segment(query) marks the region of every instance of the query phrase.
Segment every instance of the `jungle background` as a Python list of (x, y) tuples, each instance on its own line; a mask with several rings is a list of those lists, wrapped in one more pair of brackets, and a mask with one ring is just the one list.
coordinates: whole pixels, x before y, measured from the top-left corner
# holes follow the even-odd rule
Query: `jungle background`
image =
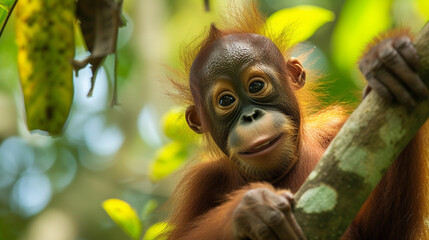
[[(198, 137), (188, 130), (181, 114), (183, 110), (165, 94), (165, 80), (169, 72), (167, 66), (176, 67), (180, 65), (179, 54), (183, 44), (192, 40), (204, 31), (228, 5), (229, 0), (210, 0), (210, 12), (205, 11), (203, 0), (123, 0), (123, 17), (127, 25), (119, 29), (117, 52), (118, 106), (110, 106), (113, 90), (113, 73), (114, 57), (109, 55), (98, 72), (92, 97), (86, 97), (90, 86), (91, 71), (89, 67), (80, 70), (79, 75), (73, 77), (74, 93), (72, 107), (65, 127), (61, 136), (53, 137), (36, 132), (29, 133), (26, 125), (24, 106), (17, 65), (16, 20), (13, 12), (0, 39), (0, 239), (50, 240), (131, 239), (150, 239), (154, 236), (147, 231), (158, 231), (152, 227), (167, 219), (168, 211), (164, 206), (180, 176), (180, 168), (188, 163), (199, 144)], [(268, 16), (285, 8), (291, 9), (305, 5), (316, 6), (328, 11), (315, 11), (321, 14), (301, 15), (305, 34), (303, 43), (299, 43), (294, 53), (311, 52), (304, 65), (318, 72), (325, 84), (323, 100), (327, 104), (337, 102), (348, 102), (356, 105), (359, 101), (363, 82), (356, 65), (361, 52), (373, 37), (392, 28), (409, 27), (412, 32), (417, 32), (429, 18), (429, 2), (425, 0), (342, 0), (261, 0), (259, 5), (262, 12)], [(75, 59), (81, 59), (88, 56), (80, 32), (76, 27), (76, 40)], [(109, 199), (120, 199), (126, 202), (104, 202)], [(115, 207), (126, 212), (119, 214), (115, 212)], [(120, 214), (128, 214), (122, 221)]]

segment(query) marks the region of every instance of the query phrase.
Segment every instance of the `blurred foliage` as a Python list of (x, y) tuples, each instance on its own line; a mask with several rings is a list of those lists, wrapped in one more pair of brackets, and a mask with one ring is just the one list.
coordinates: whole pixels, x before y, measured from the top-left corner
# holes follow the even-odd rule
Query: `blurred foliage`
[[(211, 23), (219, 20), (219, 14), (223, 11), (227, 11), (226, 7), (228, 2), (227, 0), (217, 0), (211, 4), (211, 8), (209, 12), (204, 11), (204, 7), (201, 0), (169, 0), (176, 8), (171, 13), (170, 20), (166, 23), (165, 28), (169, 39), (173, 40), (169, 42), (172, 51), (169, 56), (170, 64), (175, 67), (180, 66), (179, 59), (180, 61), (180, 52), (185, 42), (189, 42), (200, 36), (203, 31), (207, 31)], [(180, 39), (180, 41), (174, 41), (173, 39)]]
[(173, 141), (159, 149), (149, 171), (150, 179), (155, 182), (163, 179), (176, 170), (193, 155), (201, 140), (199, 136), (188, 127), (184, 115), (184, 109), (180, 108), (173, 108), (163, 115), (163, 126), (164, 134)]
[(381, 0), (377, 1), (369, 0), (348, 0), (344, 5), (332, 36), (332, 55), (336, 65), (341, 70), (339, 71), (347, 72), (355, 68), (357, 62), (359, 57), (366, 46), (371, 40), (375, 36), (381, 32), (386, 31), (390, 25), (390, 18), (389, 16), (392, 5), (392, 0)]
[(335, 17), (334, 13), (328, 10), (319, 7), (307, 5), (302, 5), (291, 8), (288, 8), (280, 10), (276, 12), (269, 16), (266, 23), (266, 27), (270, 33), (271, 33), (275, 36), (280, 35), (285, 32), (289, 35), (290, 40), (289, 45), (293, 46), (298, 43), (306, 40), (312, 36), (318, 28), (319, 28), (325, 23), (333, 21)]
[(108, 214), (115, 222), (117, 224), (129, 235), (132, 239), (137, 240), (140, 238), (141, 230), (141, 226), (140, 221), (134, 209), (127, 203), (121, 200), (117, 199), (110, 199), (103, 202), (103, 207)]
[(429, 18), (429, 1), (425, 0), (417, 0), (417, 7), (419, 11), (426, 19), (427, 21)]
[[(150, 1), (124, 0), (124, 15), (128, 24), (120, 30), (117, 44), (118, 62), (117, 69), (121, 107), (109, 108), (109, 101), (113, 91), (115, 57), (108, 56), (99, 70), (94, 93), (91, 98), (86, 98), (90, 85), (91, 69), (86, 67), (73, 77), (74, 91), (73, 104), (63, 137), (53, 138), (36, 134), (30, 135), (25, 127), (21, 92), (17, 72), (17, 48), (14, 29), (16, 18), (12, 15), (0, 40), (0, 155), (0, 239), (10, 239), (35, 240), (51, 238), (58, 240), (78, 239), (82, 240), (97, 239), (112, 240), (126, 238), (126, 234), (109, 217), (99, 205), (106, 199), (123, 199), (124, 209), (134, 209), (132, 224), (139, 225), (144, 239), (153, 239), (168, 227), (164, 221), (169, 211), (162, 207), (178, 180), (175, 172), (190, 159), (201, 145), (201, 137), (190, 130), (185, 121), (183, 108), (174, 108), (170, 102), (164, 102), (163, 87), (159, 82), (167, 74), (165, 69), (155, 67), (165, 63), (174, 67), (180, 65), (179, 54), (184, 44), (208, 30), (209, 22), (219, 20), (219, 14), (227, 10), (228, 0), (210, 0), (211, 11), (206, 13), (203, 0), (170, 0)], [(311, 52), (304, 63), (305, 67), (316, 70), (321, 79), (308, 79), (326, 82), (323, 103), (359, 102), (362, 85), (356, 66), (359, 55), (367, 42), (379, 32), (386, 30), (391, 26), (408, 25), (418, 29), (429, 18), (427, 0), (358, 1), (354, 0), (261, 0), (260, 7), (267, 16), (277, 12), (279, 17), (271, 16), (270, 21), (277, 18), (284, 21), (277, 31), (290, 22), (283, 14), (291, 9), (310, 9), (295, 31), (305, 43), (298, 43), (292, 55), (297, 56), (307, 52)], [(80, 31), (75, 31), (76, 59), (83, 59), (91, 54), (84, 49), (83, 38)], [(59, 221), (44, 214), (54, 209), (67, 221)], [(56, 71), (56, 64), (51, 64), (47, 68)], [(137, 230), (129, 230), (135, 238)], [(0, 0), (1, 4), (12, 0)], [(0, 15), (5, 12), (0, 6)]]
[(153, 162), (150, 169), (149, 176), (151, 180), (155, 182), (160, 180), (164, 178), (176, 170), (187, 160), (190, 155), (189, 151), (187, 151), (187, 146), (179, 142), (172, 142), (159, 149)]

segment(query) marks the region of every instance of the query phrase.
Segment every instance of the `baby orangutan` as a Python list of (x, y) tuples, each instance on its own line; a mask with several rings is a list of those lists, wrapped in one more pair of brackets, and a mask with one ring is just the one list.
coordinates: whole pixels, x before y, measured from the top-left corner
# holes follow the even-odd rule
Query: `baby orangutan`
[[(189, 85), (193, 103), (186, 109), (186, 119), (190, 128), (197, 133), (207, 135), (221, 152), (216, 158), (193, 165), (176, 190), (176, 208), (170, 221), (174, 228), (168, 239), (232, 239), (277, 240), (306, 239), (295, 218), (293, 211), (294, 200), (293, 193), (297, 191), (323, 154), (330, 142), (337, 133), (348, 116), (339, 108), (332, 107), (308, 117), (299, 96), (306, 82), (306, 72), (299, 60), (287, 56), (278, 39), (273, 40), (261, 34), (247, 23), (231, 29), (220, 30), (213, 25), (208, 36), (201, 45), (189, 71)], [(419, 136), (416, 136), (391, 168), (367, 201), (342, 239), (426, 239), (423, 214), (427, 214), (426, 193), (426, 164), (422, 157)], [(429, 92), (416, 72), (419, 62), (417, 54), (407, 34), (396, 34), (373, 46), (360, 62), (360, 69), (368, 81), (367, 93), (372, 89), (384, 98), (397, 104), (415, 105), (415, 100), (427, 97)], [(255, 11), (252, 18), (247, 17), (242, 19), (262, 19)]]

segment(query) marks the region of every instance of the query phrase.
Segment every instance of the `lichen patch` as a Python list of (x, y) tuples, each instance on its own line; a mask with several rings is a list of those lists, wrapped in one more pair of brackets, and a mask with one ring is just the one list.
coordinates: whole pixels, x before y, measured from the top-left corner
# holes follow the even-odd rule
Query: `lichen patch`
[(327, 212), (333, 210), (337, 203), (337, 193), (335, 189), (325, 184), (321, 184), (320, 186), (309, 189), (304, 193), (297, 204), (297, 208), (302, 208), (304, 212), (308, 214), (317, 213)]

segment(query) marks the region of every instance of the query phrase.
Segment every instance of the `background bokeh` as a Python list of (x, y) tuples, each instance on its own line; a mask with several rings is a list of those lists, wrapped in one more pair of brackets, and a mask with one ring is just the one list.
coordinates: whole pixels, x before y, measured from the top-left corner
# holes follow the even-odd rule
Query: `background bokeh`
[[(127, 239), (125, 233), (111, 220), (102, 207), (102, 201), (112, 198), (124, 199), (137, 211), (144, 231), (157, 221), (165, 220), (168, 211), (163, 206), (174, 188), (181, 173), (174, 170), (185, 164), (197, 147), (198, 142), (179, 118), (180, 110), (165, 93), (165, 81), (169, 66), (178, 67), (179, 52), (182, 45), (196, 37), (225, 10), (228, 0), (211, 0), (211, 12), (204, 12), (203, 0), (124, 0), (124, 14), (128, 24), (119, 31), (118, 54), (119, 106), (109, 107), (112, 92), (113, 56), (108, 57), (98, 75), (93, 96), (87, 99), (86, 94), (90, 86), (90, 68), (84, 68), (74, 80), (75, 92), (72, 109), (63, 136), (54, 138), (36, 133), (30, 134), (26, 129), (23, 110), (23, 102), (18, 78), (17, 59), (13, 15), (0, 39), (0, 239), (53, 240)], [(312, 51), (304, 65), (317, 70), (323, 81), (327, 82), (323, 99), (326, 103), (343, 102), (358, 103), (363, 83), (355, 65), (359, 56), (367, 43), (377, 34), (392, 28), (408, 27), (416, 33), (429, 18), (429, 3), (425, 0), (302, 0), (260, 0), (261, 11), (268, 16), (278, 10), (304, 4), (319, 6), (335, 13), (335, 19), (325, 24), (306, 41), (298, 46), (297, 55), (303, 51)], [(80, 34), (77, 30), (76, 58), (81, 59), (89, 54), (84, 49)], [(311, 21), (312, 16), (304, 16)]]

